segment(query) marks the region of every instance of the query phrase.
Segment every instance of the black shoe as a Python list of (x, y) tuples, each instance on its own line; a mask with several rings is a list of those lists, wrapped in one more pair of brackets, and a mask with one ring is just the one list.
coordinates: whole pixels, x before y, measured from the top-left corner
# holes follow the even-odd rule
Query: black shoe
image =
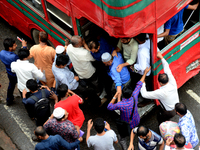
[(10, 106), (14, 103), (12, 102), (6, 102), (7, 107), (8, 106)]

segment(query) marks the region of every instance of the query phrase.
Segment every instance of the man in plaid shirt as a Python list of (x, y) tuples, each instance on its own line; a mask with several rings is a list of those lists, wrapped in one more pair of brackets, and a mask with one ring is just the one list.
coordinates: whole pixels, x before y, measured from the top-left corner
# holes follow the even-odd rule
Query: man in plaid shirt
[(67, 119), (68, 115), (68, 112), (60, 107), (59, 107), (55, 109), (54, 109), (53, 113), (49, 119), (44, 125), (44, 128), (48, 134), (53, 135), (59, 134), (60, 136), (68, 142), (71, 143), (75, 142), (78, 137), (79, 137), (80, 129), (75, 128), (75, 127), (72, 122)]
[[(114, 104), (117, 98), (118, 93), (115, 94), (115, 95), (107, 107), (108, 110), (120, 110), (120, 116), (121, 120), (125, 121), (130, 123), (130, 125), (131, 129), (135, 127), (139, 124), (140, 120), (140, 116), (139, 115), (137, 106), (138, 102), (138, 96), (143, 83), (145, 79), (146, 75), (150, 70), (152, 68), (148, 67), (150, 68), (146, 68), (142, 77), (137, 83), (135, 90), (133, 91), (128, 87), (124, 87), (122, 91), (122, 94), (124, 98), (122, 98), (122, 102), (121, 100), (120, 102), (118, 98), (118, 102), (115, 104)], [(134, 108), (133, 117), (132, 117), (130, 122), (129, 121), (131, 114), (133, 110), (133, 105), (134, 105)], [(122, 140), (123, 142), (124, 143), (124, 138), (126, 137), (121, 137), (120, 144)], [(123, 147), (124, 149), (128, 149), (124, 146)], [(127, 144), (122, 144), (122, 145), (126, 145)], [(135, 106), (134, 104), (135, 103)]]

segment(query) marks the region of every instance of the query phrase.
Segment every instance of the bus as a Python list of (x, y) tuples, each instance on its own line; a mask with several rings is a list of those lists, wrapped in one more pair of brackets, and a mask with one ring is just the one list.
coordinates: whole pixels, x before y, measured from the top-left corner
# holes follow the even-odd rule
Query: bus
[[(156, 55), (157, 53), (157, 29), (186, 6), (190, 3), (197, 3), (196, 0), (170, 0), (166, 1), (160, 0), (81, 0), (83, 1), (77, 0), (0, 0), (0, 16), (10, 24), (18, 29), (37, 43), (38, 43), (38, 37), (39, 31), (44, 30), (49, 34), (49, 44), (55, 47), (60, 44), (64, 45), (66, 38), (70, 39), (74, 35), (79, 35), (83, 37), (87, 40), (93, 39), (96, 35), (103, 30), (105, 32), (111, 37), (117, 38), (128, 37), (133, 37), (141, 33), (148, 33), (151, 37), (151, 60), (153, 89), (158, 89), (159, 85), (157, 80), (159, 72), (163, 72), (161, 61), (157, 59)], [(178, 86), (179, 89), (185, 82), (198, 73), (200, 69), (199, 60), (200, 62), (200, 52), (198, 49), (200, 46), (199, 40), (200, 42), (199, 32), (200, 28), (199, 17), (199, 13), (198, 9), (192, 12), (188, 10), (185, 11), (183, 17), (185, 24), (185, 31), (177, 38), (167, 46), (160, 50), (162, 54), (169, 64)], [(141, 117), (148, 113), (155, 105), (159, 105), (159, 101), (155, 100), (155, 104), (151, 104), (138, 110)]]

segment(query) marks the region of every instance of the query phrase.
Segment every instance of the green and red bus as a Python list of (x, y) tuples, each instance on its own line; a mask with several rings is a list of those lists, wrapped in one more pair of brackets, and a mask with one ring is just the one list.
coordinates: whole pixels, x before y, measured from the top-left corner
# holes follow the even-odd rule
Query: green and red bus
[[(39, 31), (44, 30), (49, 34), (49, 43), (54, 46), (60, 44), (64, 45), (64, 40), (74, 35), (81, 35), (85, 38), (90, 38), (91, 34), (102, 29), (109, 34), (109, 36), (117, 38), (124, 37), (133, 37), (141, 33), (147, 33), (152, 35), (151, 44), (151, 59), (153, 78), (153, 88), (156, 89), (160, 87), (157, 81), (157, 75), (161, 72), (163, 72), (161, 61), (156, 58), (157, 51), (157, 29), (187, 5), (193, 1), (191, 0), (169, 0), (165, 1), (161, 0), (0, 0), (0, 16), (10, 24), (18, 29), (37, 43), (38, 41), (38, 35)], [(200, 53), (199, 49), (200, 45), (200, 41), (199, 32), (200, 28), (199, 17), (199, 11), (196, 10), (185, 27), (185, 32), (175, 40), (161, 50), (164, 57), (170, 65), (173, 74), (177, 82), (178, 88), (182, 86), (185, 82), (195, 75), (200, 71), (199, 58), (200, 60)], [(183, 18), (185, 21), (192, 12), (186, 11)], [(146, 107), (144, 112), (140, 113), (141, 116), (149, 110), (151, 109)], [(154, 102), (159, 105), (158, 101)]]

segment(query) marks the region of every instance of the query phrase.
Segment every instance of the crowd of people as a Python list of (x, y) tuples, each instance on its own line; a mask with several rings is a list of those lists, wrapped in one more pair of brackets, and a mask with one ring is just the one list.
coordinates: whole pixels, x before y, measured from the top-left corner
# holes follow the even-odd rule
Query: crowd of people
[[(136, 134), (139, 138), (138, 147), (141, 150), (156, 150), (158, 145), (160, 150), (165, 149), (179, 149), (194, 148), (199, 142), (194, 120), (192, 115), (185, 105), (179, 101), (176, 81), (167, 62), (163, 57), (159, 50), (157, 56), (161, 61), (165, 72), (158, 75), (159, 89), (152, 91), (152, 82), (150, 56), (150, 40), (146, 34), (142, 33), (132, 38), (120, 38), (116, 47), (113, 47), (103, 36), (96, 40), (92, 40), (87, 43), (81, 37), (76, 35), (71, 37), (70, 42), (67, 39), (64, 46), (60, 45), (55, 48), (47, 45), (48, 34), (42, 30), (39, 34), (39, 44), (32, 46), (29, 51), (25, 40), (22, 41), (22, 47), (18, 50), (18, 54), (13, 53), (17, 47), (14, 39), (10, 38), (6, 38), (3, 42), (5, 49), (0, 52), (0, 59), (5, 64), (9, 82), (7, 93), (6, 105), (9, 106), (13, 104), (14, 97), (13, 92), (17, 84), (24, 105), (30, 118), (36, 122), (37, 127), (34, 132), (35, 136), (33, 139), (39, 142), (35, 148), (36, 150), (51, 149), (80, 149), (79, 143), (83, 141), (82, 136), (84, 132), (80, 129), (85, 121), (84, 112), (80, 109), (79, 104), (86, 103), (94, 108), (98, 108), (105, 104), (106, 100), (111, 100), (107, 106), (108, 111), (120, 110), (120, 120), (126, 122), (131, 131), (126, 134), (118, 127), (118, 136), (111, 128), (108, 122), (101, 118), (92, 119), (88, 120), (86, 135), (86, 142), (88, 147), (94, 147), (95, 150), (114, 150), (113, 143), (120, 143), (123, 150), (134, 150), (133, 140)], [(153, 99), (159, 99), (160, 103), (157, 119), (159, 124), (168, 121), (177, 114), (180, 118), (178, 124), (180, 131), (171, 135), (165, 140), (159, 135), (147, 127), (139, 125), (140, 119), (138, 108), (144, 106), (149, 103)], [(175, 33), (175, 24), (172, 22), (177, 19), (173, 17), (165, 25), (165, 32), (157, 36), (159, 37), (170, 35), (166, 40), (174, 38), (183, 30), (177, 26), (180, 30)], [(189, 5), (184, 9), (196, 9), (198, 4), (194, 5)], [(97, 133), (96, 135), (90, 135), (90, 131), (93, 126)], [(143, 97), (144, 101), (138, 104), (138, 96)], [(126, 141), (127, 134), (130, 138), (130, 142), (129, 147)], [(28, 61), (33, 57), (34, 59), (34, 64)], [(181, 10), (179, 20), (183, 13)], [(52, 105), (54, 110), (50, 111)]]

